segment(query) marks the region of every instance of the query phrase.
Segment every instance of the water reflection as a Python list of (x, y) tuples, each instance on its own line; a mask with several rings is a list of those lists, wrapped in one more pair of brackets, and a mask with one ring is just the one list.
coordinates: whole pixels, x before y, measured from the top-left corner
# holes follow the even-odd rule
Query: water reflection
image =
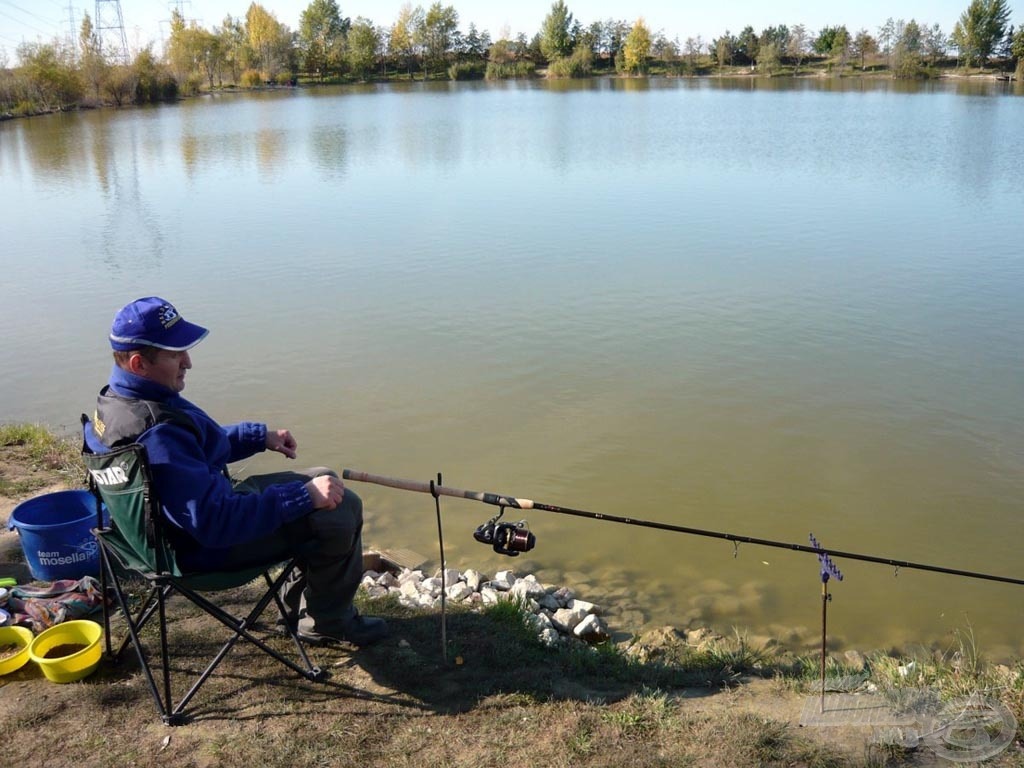
[(309, 147), (314, 166), (327, 178), (338, 179), (345, 175), (348, 157), (348, 135), (346, 129), (342, 126), (315, 126), (312, 131), (312, 135), (309, 142)]

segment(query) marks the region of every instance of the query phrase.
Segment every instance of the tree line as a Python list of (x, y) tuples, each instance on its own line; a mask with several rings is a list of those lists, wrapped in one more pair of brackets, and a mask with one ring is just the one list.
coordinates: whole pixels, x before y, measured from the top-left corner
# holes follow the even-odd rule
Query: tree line
[(261, 4), (253, 1), (244, 17), (227, 16), (209, 30), (173, 11), (169, 37), (160, 55), (150, 45), (137, 52), (130, 63), (119, 62), (105, 49), (89, 15), (84, 16), (76, 43), (24, 43), (17, 48), (18, 66), (9, 67), (5, 52), (0, 48), (0, 113), (31, 113), (83, 105), (141, 103), (173, 99), (207, 89), (296, 83), (299, 78), (317, 82), (363, 81), (386, 77), (470, 79), (532, 77), (542, 70), (547, 77), (584, 77), (594, 73), (697, 75), (739, 67), (770, 75), (800, 72), (810, 61), (841, 73), (852, 68), (886, 70), (896, 77), (927, 77), (943, 62), (966, 68), (985, 67), (995, 60), (1024, 70), (1024, 28), (1013, 30), (1007, 0), (972, 0), (948, 35), (939, 25), (889, 18), (873, 33), (863, 28), (852, 33), (844, 24), (810, 31), (803, 24), (770, 26), (757, 32), (752, 26), (705, 41), (702, 37), (672, 38), (650, 28), (642, 17), (632, 23), (610, 19), (585, 25), (571, 13), (564, 0), (556, 0), (532, 39), (523, 34), (496, 40), (470, 22), (464, 33), (455, 7), (436, 2), (426, 8), (406, 3), (389, 26), (381, 26), (364, 17), (344, 18), (336, 0), (312, 0), (300, 16), (298, 30), (292, 30)]

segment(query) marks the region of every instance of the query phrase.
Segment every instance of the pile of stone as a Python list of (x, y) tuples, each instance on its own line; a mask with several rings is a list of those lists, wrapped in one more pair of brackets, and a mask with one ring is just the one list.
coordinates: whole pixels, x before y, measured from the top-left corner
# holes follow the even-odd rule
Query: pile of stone
[(510, 570), (499, 571), (490, 579), (476, 570), (447, 569), (429, 578), (421, 571), (406, 568), (397, 573), (368, 570), (364, 574), (361, 586), (372, 599), (394, 594), (401, 604), (408, 607), (426, 609), (440, 609), (443, 588), (448, 603), (482, 607), (494, 604), (501, 600), (517, 600), (527, 614), (527, 621), (536, 631), (541, 641), (548, 646), (575, 638), (589, 644), (601, 643), (609, 638), (609, 631), (597, 605), (576, 598), (571, 588), (541, 583), (533, 574), (520, 577)]

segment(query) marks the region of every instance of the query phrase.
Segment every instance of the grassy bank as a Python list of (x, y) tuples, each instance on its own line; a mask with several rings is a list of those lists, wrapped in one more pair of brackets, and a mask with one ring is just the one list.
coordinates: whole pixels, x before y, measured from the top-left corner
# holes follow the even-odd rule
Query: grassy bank
[[(325, 684), (303, 681), (248, 647), (236, 647), (194, 701), (191, 723), (174, 729), (160, 723), (137, 664), (128, 655), (119, 663), (105, 662), (91, 678), (69, 685), (52, 685), (31, 665), (0, 679), (0, 716), (7, 727), (4, 764), (184, 766), (691, 766), (850, 766), (918, 765), (933, 758), (932, 749), (853, 727), (800, 727), (801, 716), (818, 691), (818, 658), (750, 644), (741, 631), (725, 638), (664, 630), (641, 636), (628, 646), (567, 644), (549, 648), (539, 643), (516, 603), (505, 601), (478, 611), (451, 609), (447, 618), (447, 648), (441, 646), (441, 616), (408, 608), (391, 599), (359, 601), (362, 612), (388, 617), (393, 637), (372, 648), (313, 648), (315, 662), (332, 673)], [(980, 690), (1022, 718), (1024, 675), (1021, 668), (987, 665), (966, 632), (948, 653), (895, 658), (880, 652), (863, 658), (829, 658), (828, 687), (878, 698), (905, 712), (924, 698), (955, 702)], [(80, 484), (76, 441), (58, 439), (42, 427), (0, 426), (0, 494), (8, 504), (51, 486)], [(194, 611), (186, 611), (171, 622), (174, 670), (199, 672), (201, 659), (216, 651), (222, 631)], [(992, 765), (1022, 765), (1017, 733), (1012, 744), (993, 759)], [(243, 606), (251, 595), (249, 587), (227, 594), (228, 603)], [(269, 640), (285, 651), (284, 638)]]

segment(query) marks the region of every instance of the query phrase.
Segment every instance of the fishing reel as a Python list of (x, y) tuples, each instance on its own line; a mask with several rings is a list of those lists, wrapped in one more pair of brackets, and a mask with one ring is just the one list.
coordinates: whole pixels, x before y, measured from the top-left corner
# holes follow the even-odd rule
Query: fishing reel
[(473, 534), (474, 539), (482, 543), (492, 546), (495, 552), (511, 557), (516, 557), (522, 552), (530, 551), (535, 546), (536, 538), (534, 534), (528, 530), (526, 520), (515, 522), (499, 522), (504, 512), (503, 507), (498, 515), (478, 527)]

